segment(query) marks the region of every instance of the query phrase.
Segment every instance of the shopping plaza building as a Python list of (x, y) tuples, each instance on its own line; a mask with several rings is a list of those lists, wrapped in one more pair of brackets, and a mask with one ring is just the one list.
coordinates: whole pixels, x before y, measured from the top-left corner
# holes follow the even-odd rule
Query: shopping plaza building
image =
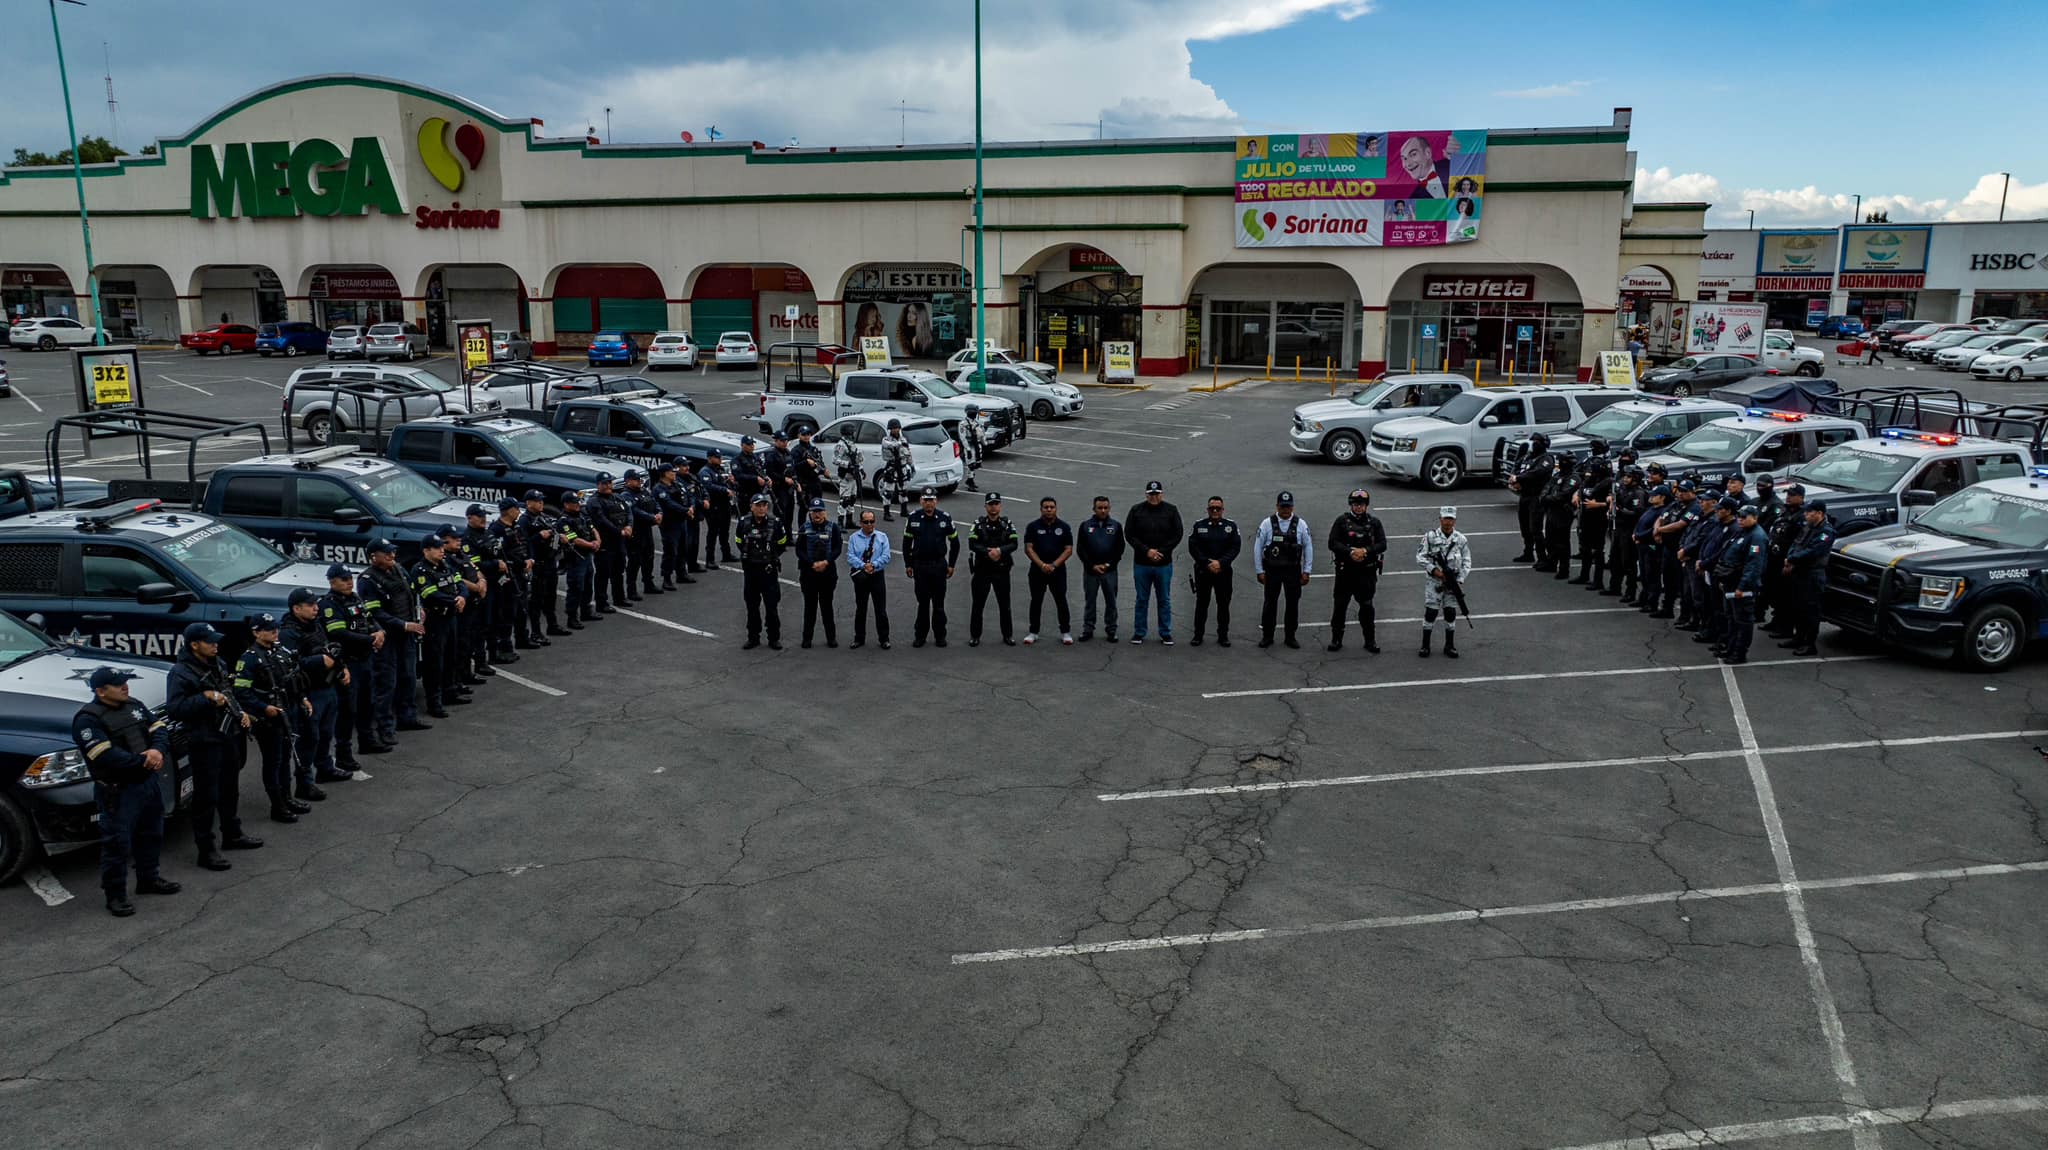
[[(415, 321), (446, 347), (454, 320), (480, 318), (529, 333), (538, 353), (575, 352), (597, 330), (689, 330), (702, 346), (735, 329), (763, 340), (844, 343), (886, 334), (902, 358), (944, 355), (973, 339), (974, 154), (970, 146), (780, 148), (739, 141), (606, 145), (404, 81), (329, 75), (279, 84), (240, 99), (148, 155), (84, 169), (101, 306), (113, 338), (166, 341), (211, 323)], [(1386, 200), (1399, 168), (1367, 208), (1373, 242), (1342, 240), (1326, 212), (1297, 235), (1286, 204), (1245, 206), (1246, 195), (1318, 195), (1281, 151), (1300, 147), (1300, 164), (1405, 165), (1408, 147), (1446, 132), (1269, 137), (1270, 157), (1231, 137), (988, 144), (983, 236), (988, 336), (1048, 360), (1099, 362), (1104, 340), (1137, 342), (1142, 374), (1161, 375), (1225, 365), (1371, 376), (1391, 366), (1580, 376), (1615, 339), (1617, 313), (1659, 293), (1687, 299), (1778, 291), (1779, 273), (1725, 268), (1703, 204), (1632, 204), (1628, 109), (1603, 126), (1461, 132), (1463, 155), (1421, 153), (1418, 180), (1444, 176), (1431, 201)], [(89, 314), (91, 301), (70, 168), (0, 170), (0, 300), (9, 315)], [(1861, 286), (1861, 272), (1834, 275), (1825, 291), (1844, 311), (1906, 299), (1912, 314), (1993, 306), (1990, 290), (1939, 292), (1951, 243), (1929, 233), (1916, 288)], [(2042, 304), (2041, 265), (2031, 259), (2010, 304), (2015, 315)], [(1767, 237), (1740, 259), (1790, 248)]]

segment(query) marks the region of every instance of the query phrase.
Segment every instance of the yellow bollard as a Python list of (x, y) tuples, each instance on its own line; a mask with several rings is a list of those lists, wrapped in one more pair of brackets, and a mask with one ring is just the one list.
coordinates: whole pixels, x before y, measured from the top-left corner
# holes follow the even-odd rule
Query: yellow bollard
[(1064, 375), (1064, 347), (1056, 349), (1056, 374)]
[(1220, 383), (1220, 363), (1212, 360), (1212, 383), (1211, 392), (1217, 390)]
[(1088, 374), (1089, 366), (1089, 350), (1085, 345), (1083, 349), (1082, 370), (1082, 374), (1084, 377)]
[(1542, 363), (1540, 381), (1547, 385), (1549, 380), (1548, 362), (1546, 358)]
[(1294, 382), (1301, 382), (1301, 371), (1302, 359), (1298, 354), (1295, 358), (1294, 371)]
[(1033, 360), (1036, 362), (1042, 362), (1042, 350), (1041, 345), (1034, 343), (1033, 354)]
[(1266, 358), (1265, 378), (1272, 379), (1273, 358), (1270, 353)]
[(1474, 385), (1476, 388), (1479, 384), (1480, 374), (1480, 362), (1475, 358), (1473, 362), (1473, 369), (1472, 369)]
[(1449, 369), (1448, 356), (1446, 355), (1443, 361), (1441, 369), (1443, 372), (1448, 373)]
[(1192, 373), (1196, 368), (1196, 352), (1192, 349), (1188, 352), (1187, 361), (1187, 370)]

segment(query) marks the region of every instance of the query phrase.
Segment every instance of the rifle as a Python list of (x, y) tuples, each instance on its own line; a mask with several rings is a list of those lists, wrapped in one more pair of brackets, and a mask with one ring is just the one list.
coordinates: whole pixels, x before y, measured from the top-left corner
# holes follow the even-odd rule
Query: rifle
[(1440, 593), (1447, 592), (1453, 597), (1468, 626), (1476, 629), (1472, 613), (1468, 605), (1461, 585), (1453, 576), (1453, 569), (1448, 559), (1448, 552), (1441, 553), (1427, 548), (1424, 553), (1432, 561), (1432, 565), (1444, 573), (1437, 581)]

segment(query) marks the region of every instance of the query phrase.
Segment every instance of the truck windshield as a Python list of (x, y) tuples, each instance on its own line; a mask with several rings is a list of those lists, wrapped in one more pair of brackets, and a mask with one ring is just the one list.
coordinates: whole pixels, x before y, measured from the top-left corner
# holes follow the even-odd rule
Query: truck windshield
[(574, 452), (574, 448), (549, 429), (534, 425), (515, 429), (494, 431), (495, 437), (512, 463), (530, 464)]
[(1350, 401), (1354, 405), (1370, 407), (1395, 386), (1393, 382), (1383, 381), (1374, 384), (1353, 395)]
[(1980, 541), (1994, 546), (2039, 550), (2048, 549), (2048, 503), (1993, 491), (1980, 486), (1965, 489), (1934, 506), (1916, 520), (1914, 527), (1931, 529), (1944, 534)]
[(447, 495), (413, 472), (396, 467), (354, 478), (353, 483), (372, 504), (392, 516), (404, 516), (424, 510), (445, 500)]
[(699, 434), (716, 429), (708, 421), (689, 408), (677, 404), (672, 406), (640, 408), (642, 415), (658, 437), (669, 438)]
[(966, 394), (941, 377), (932, 376), (916, 380), (917, 384), (927, 392), (937, 398), (954, 398)]
[(31, 656), (55, 649), (55, 645), (46, 637), (24, 623), (8, 615), (0, 614), (0, 666), (9, 666)]
[(1476, 392), (1465, 392), (1451, 399), (1432, 413), (1435, 419), (1456, 424), (1470, 423), (1490, 406), (1490, 400), (1485, 396)]
[(1584, 420), (1571, 428), (1574, 433), (1591, 438), (1623, 439), (1635, 431), (1636, 427), (1647, 418), (1646, 414), (1611, 406)]
[(256, 579), (285, 566), (289, 561), (276, 550), (237, 526), (224, 522), (216, 522), (160, 546), (164, 554), (180, 564), (202, 581), (215, 588), (226, 588)]
[(1670, 449), (1673, 453), (1688, 459), (1707, 462), (1730, 462), (1742, 457), (1750, 446), (1762, 438), (1765, 432), (1738, 427), (1708, 424), (1683, 437)]
[(1840, 490), (1863, 493), (1889, 492), (1917, 459), (1910, 455), (1866, 451), (1847, 445), (1841, 445), (1826, 450), (1810, 462), (1794, 469), (1789, 473), (1799, 481)]

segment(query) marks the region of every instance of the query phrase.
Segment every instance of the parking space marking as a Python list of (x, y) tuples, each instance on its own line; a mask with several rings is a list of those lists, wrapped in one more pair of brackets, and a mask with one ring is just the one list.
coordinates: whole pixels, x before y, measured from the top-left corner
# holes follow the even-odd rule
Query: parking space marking
[[(1259, 697), (1299, 694), (1331, 693), (1430, 686), (1444, 686), (1507, 682), (1609, 677), (1722, 670), (1726, 665), (1715, 663), (1496, 675), (1317, 686), (1292, 687), (1205, 693), (1199, 697), (1206, 699)], [(1746, 667), (1765, 667), (1871, 661), (1886, 658), (1883, 654), (1847, 656), (1795, 657), (1747, 662)]]
[[(1085, 449), (1119, 451), (1130, 453), (1154, 453), (1154, 449), (1102, 443), (1084, 440), (1068, 439), (1055, 439), (1048, 445), (1062, 449), (1080, 448)], [(1032, 439), (1047, 435), (1046, 431), (1042, 430), (1020, 442), (1029, 444)]]
[(1038, 474), (996, 469), (985, 466), (980, 469), (982, 474), (1012, 476), (1073, 485), (1078, 484), (1075, 480)]
[(213, 397), (215, 393), (172, 377), (166, 374), (159, 373), (158, 378), (162, 381), (176, 385), (209, 397)]
[(1863, 1108), (1844, 1115), (1814, 1115), (1785, 1119), (1637, 1135), (1626, 1139), (1561, 1148), (1565, 1150), (1693, 1150), (1697, 1148), (1813, 1134), (1857, 1132), (1891, 1126), (1922, 1125), (1932, 1122), (2048, 1111), (2048, 1094), (1999, 1098), (1966, 1100), (1929, 1106), (1924, 1100), (1893, 1109)]
[[(1559, 609), (1516, 612), (1498, 612), (1459, 616), (1466, 620), (1493, 620), (1522, 618), (1603, 614), (1637, 613), (1638, 607), (1597, 607), (1578, 609)], [(1409, 624), (1429, 621), (1420, 616), (1410, 617), (1380, 617), (1375, 620), (1379, 624)], [(1329, 621), (1301, 621), (1299, 628), (1317, 628), (1330, 626)]]
[[(1263, 783), (1098, 793), (1098, 801), (1113, 802), (1275, 792), (1291, 790), (1373, 785), (1380, 783), (1509, 774), (1540, 773), (1668, 763), (1673, 764), (1741, 758), (1749, 753), (1744, 747), (1730, 749), (1596, 759), (1538, 762), (1394, 772), (1315, 779), (1283, 780)], [(1857, 749), (1882, 748), (1888, 750), (1945, 743), (1991, 741), (2016, 738), (2037, 738), (2048, 734), (2048, 729), (2039, 729), (1792, 745), (1758, 749), (1764, 755), (1828, 753)]]
[(74, 895), (45, 867), (39, 866), (27, 872), (23, 877), (24, 884), (32, 891), (49, 907), (55, 907), (73, 899)]
[(1063, 462), (1116, 469), (1120, 469), (1122, 465), (1094, 460), (1077, 459), (1068, 457), (1018, 452), (1013, 449), (1009, 449), (1002, 453), (1006, 456), (1021, 458)]
[(34, 410), (39, 414), (42, 414), (44, 409), (27, 393), (16, 386), (14, 390), (15, 394), (30, 406)]
[(1184, 442), (1196, 437), (1180, 435), (1164, 435), (1125, 431), (1093, 426), (1063, 424), (1044, 428), (1039, 433), (1082, 433), (1117, 435), (1175, 442)]
[[(1436, 503), (1424, 505), (1385, 506), (1370, 508), (1375, 512), (1408, 511), (1438, 511), (1446, 504)], [(1461, 511), (1477, 508), (1513, 508), (1517, 504), (1513, 501), (1504, 503), (1484, 502), (1472, 502), (1455, 504)]]
[[(1480, 573), (1518, 571), (1533, 571), (1534, 567), (1518, 565), (1479, 567), (1472, 568), (1470, 573)], [(1423, 576), (1429, 574), (1419, 569), (1391, 570), (1381, 572), (1381, 578), (1410, 576)], [(1335, 573), (1312, 573), (1310, 579), (1323, 579), (1336, 578)], [(1540, 572), (1547, 575), (1554, 574), (1549, 572)]]
[[(1794, 932), (1794, 938), (1808, 977), (1810, 996), (1820, 1024), (1843, 1104), (1852, 1111), (1868, 1107), (1847, 1044), (1838, 1008), (1820, 956), (1772, 784), (1733, 667), (1723, 665), (1722, 678), (1753, 787)], [(1856, 1150), (1879, 1150), (1879, 1140), (1873, 1129), (1856, 1128), (1853, 1139)]]
[[(1675, 889), (1641, 894), (1334, 921), (1293, 926), (1254, 928), (1085, 943), (1003, 949), (952, 954), (949, 964), (956, 965), (1122, 953), (1239, 942), (1279, 940), (1324, 935), (1553, 915), (1703, 901), (1788, 894), (1786, 884), (1771, 882), (1720, 887)], [(2048, 859), (2021, 863), (1988, 864), (1938, 870), (1857, 875), (1798, 883), (1798, 891), (1847, 889), (1918, 882), (1947, 881), (2048, 872)]]
[(638, 611), (615, 606), (616, 613), (656, 624), (675, 630), (705, 638), (716, 638), (713, 633), (695, 628)]
[(237, 377), (241, 380), (258, 383), (276, 390), (284, 391), (284, 385), (254, 377), (242, 376), (244, 377)]
[(493, 668), (497, 676), (532, 690), (554, 697), (565, 697), (567, 692), (535, 681), (508, 671), (500, 665)]

